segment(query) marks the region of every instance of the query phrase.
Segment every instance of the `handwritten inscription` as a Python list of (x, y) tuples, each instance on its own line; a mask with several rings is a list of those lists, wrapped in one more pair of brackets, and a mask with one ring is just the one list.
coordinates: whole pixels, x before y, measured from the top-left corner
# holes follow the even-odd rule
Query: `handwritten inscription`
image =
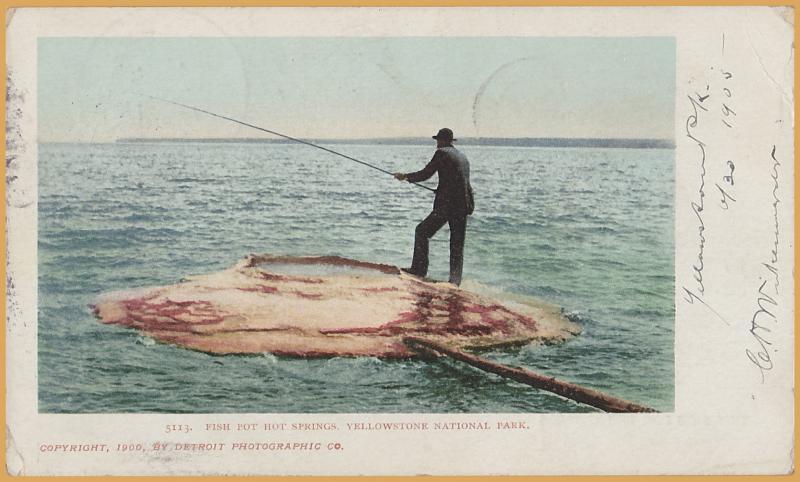
[(704, 261), (704, 254), (706, 242), (705, 233), (705, 224), (703, 216), (705, 192), (706, 162), (706, 144), (696, 136), (695, 131), (698, 127), (700, 122), (699, 113), (709, 111), (701, 104), (709, 97), (696, 94), (697, 98), (690, 96), (688, 98), (693, 112), (686, 118), (685, 129), (687, 137), (692, 140), (698, 151), (699, 177), (699, 187), (697, 191), (697, 197), (691, 201), (691, 207), (697, 219), (698, 243), (696, 259), (692, 266), (693, 278), (695, 282), (694, 288), (690, 289), (684, 286), (685, 300), (692, 305), (696, 299), (704, 304), (705, 287), (703, 279)]
[(726, 325), (731, 324), (705, 301), (706, 287), (704, 279), (705, 263), (704, 259), (707, 241), (706, 234), (706, 225), (704, 217), (706, 189), (706, 179), (707, 145), (697, 133), (700, 128), (703, 114), (708, 113), (709, 109), (704, 103), (710, 98), (711, 94), (702, 95), (696, 92), (693, 96), (688, 96), (691, 112), (685, 121), (685, 131), (686, 135), (697, 149), (697, 158), (699, 178), (699, 184), (696, 197), (691, 201), (690, 205), (696, 219), (697, 227), (697, 245), (696, 256), (692, 266), (692, 276), (694, 283), (692, 287), (683, 286), (684, 300), (691, 305), (697, 302), (704, 306)]
[[(708, 303), (709, 288), (705, 274), (711, 238), (706, 217), (709, 207), (717, 207), (726, 213), (734, 212), (738, 196), (736, 192), (737, 182), (736, 165), (738, 161), (735, 140), (744, 133), (738, 132), (736, 88), (734, 83), (735, 75), (729, 69), (710, 67), (706, 76), (700, 79), (701, 87), (688, 96), (689, 108), (685, 123), (685, 133), (696, 152), (693, 159), (697, 164), (698, 189), (690, 202), (697, 228), (696, 248), (691, 267), (692, 282), (682, 287), (684, 301), (690, 304), (699, 304), (706, 308), (720, 321), (729, 326), (732, 324)], [(706, 203), (706, 185), (711, 185), (711, 196), (712, 202)], [(709, 146), (708, 139), (714, 139), (714, 146)]]
[[(697, 229), (696, 246), (691, 267), (692, 281), (682, 287), (684, 301), (690, 304), (700, 303), (726, 324), (731, 325), (706, 301), (711, 291), (705, 276), (709, 254), (709, 223), (706, 218), (708, 206), (716, 206), (729, 216), (735, 216), (737, 200), (737, 166), (739, 153), (735, 150), (736, 140), (742, 136), (746, 136), (748, 132), (738, 132), (741, 120), (738, 113), (735, 74), (727, 69), (710, 67), (706, 76), (700, 79), (700, 86), (688, 98), (688, 115), (685, 121), (685, 133), (695, 150), (694, 160), (697, 164), (698, 188), (690, 203)], [(743, 349), (747, 359), (757, 368), (764, 384), (766, 373), (774, 368), (774, 332), (778, 321), (777, 314), (780, 287), (779, 266), (779, 245), (781, 230), (778, 209), (780, 203), (779, 192), (779, 168), (781, 164), (776, 154), (777, 148), (773, 144), (770, 154), (769, 174), (772, 180), (772, 210), (770, 222), (772, 229), (771, 245), (768, 257), (759, 265), (761, 273), (754, 285), (754, 309), (746, 319), (750, 345)], [(706, 203), (706, 185), (713, 185), (715, 204)], [(713, 148), (709, 146), (708, 139), (714, 139), (715, 143)]]
[(778, 321), (775, 311), (778, 306), (777, 296), (779, 292), (779, 244), (780, 226), (778, 214), (778, 207), (780, 200), (778, 196), (779, 184), (778, 168), (781, 164), (776, 157), (776, 146), (772, 146), (770, 157), (772, 161), (770, 176), (772, 180), (772, 222), (773, 232), (772, 245), (768, 261), (761, 264), (764, 272), (759, 278), (759, 284), (756, 296), (756, 304), (757, 308), (750, 319), (749, 326), (749, 332), (754, 347), (745, 349), (745, 353), (750, 362), (759, 370), (762, 384), (765, 380), (765, 373), (773, 369), (771, 333), (773, 327)]
[[(718, 69), (719, 75), (716, 81), (721, 83), (721, 86), (715, 86), (715, 93), (720, 99), (719, 113), (718, 117), (722, 124), (728, 129), (734, 129), (736, 112), (730, 107), (734, 101), (731, 80), (734, 74), (724, 69)], [(719, 204), (722, 209), (728, 211), (731, 206), (729, 203), (737, 202), (733, 195), (733, 189), (735, 185), (734, 177), (735, 165), (733, 160), (728, 159), (725, 164), (728, 171), (727, 175), (722, 176), (723, 186), (719, 182), (715, 182), (715, 186), (720, 192), (720, 196)]]
[(773, 161), (772, 167), (772, 171), (770, 175), (773, 181), (773, 187), (772, 194), (773, 200), (772, 204), (774, 233), (773, 246), (771, 253), (770, 264), (774, 266), (774, 270), (770, 270), (775, 274), (774, 281), (774, 285), (775, 293), (778, 294), (779, 282), (777, 272), (777, 264), (779, 256), (778, 252), (780, 228), (778, 213), (778, 205), (780, 201), (778, 194), (779, 185), (778, 180), (779, 176), (778, 171), (780, 164), (776, 157), (776, 146), (772, 147), (771, 157)]
[[(721, 196), (720, 205), (724, 210), (728, 210), (730, 207), (728, 203), (729, 201), (736, 202), (736, 200), (728, 191), (728, 187), (724, 188), (717, 183), (714, 184), (720, 192)], [(723, 176), (723, 182), (729, 184), (732, 188), (735, 184), (733, 175), (735, 168), (735, 164), (731, 160), (727, 160), (727, 165), (730, 170), (729, 175)]]

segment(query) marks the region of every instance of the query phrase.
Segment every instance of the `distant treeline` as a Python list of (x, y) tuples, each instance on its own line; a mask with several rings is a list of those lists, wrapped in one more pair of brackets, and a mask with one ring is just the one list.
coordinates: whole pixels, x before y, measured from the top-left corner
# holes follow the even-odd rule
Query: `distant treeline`
[[(674, 142), (668, 139), (637, 139), (615, 138), (507, 138), (480, 137), (476, 138), (465, 138), (456, 142), (457, 145), (503, 146), (520, 147), (579, 147), (602, 148), (665, 148), (670, 149), (675, 147)], [(289, 144), (294, 142), (286, 139), (254, 138), (120, 138), (115, 142), (122, 143), (248, 143)], [(402, 138), (337, 139), (305, 139), (311, 142), (322, 144), (356, 144), (379, 145), (420, 145), (433, 144), (433, 140), (429, 138), (419, 138), (406, 137)]]

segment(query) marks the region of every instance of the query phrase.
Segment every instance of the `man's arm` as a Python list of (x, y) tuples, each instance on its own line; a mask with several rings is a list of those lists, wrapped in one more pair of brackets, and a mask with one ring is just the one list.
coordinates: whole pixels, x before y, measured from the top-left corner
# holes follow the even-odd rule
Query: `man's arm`
[(406, 174), (400, 173), (395, 173), (394, 175), (397, 180), (405, 180), (409, 182), (416, 183), (429, 179), (432, 175), (438, 171), (440, 162), (439, 150), (437, 150), (430, 162), (421, 170), (419, 171)]

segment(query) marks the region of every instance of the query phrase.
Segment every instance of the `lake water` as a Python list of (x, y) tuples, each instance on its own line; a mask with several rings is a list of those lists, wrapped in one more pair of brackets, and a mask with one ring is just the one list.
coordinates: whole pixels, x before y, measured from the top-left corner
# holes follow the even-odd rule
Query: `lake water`
[[(206, 413), (335, 412), (582, 412), (595, 410), (451, 361), (384, 361), (372, 358), (291, 359), (272, 356), (213, 356), (154, 342), (132, 330), (98, 323), (87, 307), (99, 293), (140, 286), (171, 284), (188, 275), (221, 270), (250, 253), (341, 256), (402, 266), (410, 265), (414, 226), (430, 212), (433, 194), (374, 170), (306, 146), (294, 144), (42, 144), (39, 153), (39, 412), (143, 412)], [(463, 288), (482, 287), (548, 300), (564, 307), (584, 328), (581, 335), (563, 344), (484, 353), (484, 357), (531, 369), (670, 412), (674, 405), (674, 332), (673, 151), (664, 149), (522, 148), (464, 146), (471, 165), (477, 208), (468, 225)], [(337, 145), (332, 148), (395, 172), (421, 169), (433, 153), (434, 146)], [(445, 226), (431, 242), (431, 277), (448, 278), (448, 232)]]

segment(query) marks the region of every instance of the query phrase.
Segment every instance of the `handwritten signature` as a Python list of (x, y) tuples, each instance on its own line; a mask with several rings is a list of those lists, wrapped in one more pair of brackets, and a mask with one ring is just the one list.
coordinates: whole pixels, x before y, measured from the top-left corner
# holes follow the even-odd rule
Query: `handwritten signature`
[[(770, 352), (771, 343), (769, 336), (772, 331), (768, 325), (778, 322), (775, 310), (778, 306), (778, 300), (766, 292), (769, 279), (759, 277), (760, 283), (757, 294), (756, 302), (757, 308), (751, 318), (749, 332), (757, 347), (754, 351), (749, 348), (745, 349), (746, 357), (759, 369), (762, 384), (765, 380), (765, 372), (771, 370), (774, 366)], [(770, 176), (773, 181), (772, 201), (774, 236), (769, 262), (761, 263), (772, 282), (772, 290), (777, 297), (779, 291), (779, 270), (777, 266), (779, 258), (779, 243), (780, 225), (778, 215), (778, 205), (780, 201), (778, 195), (779, 183), (778, 168), (781, 164), (775, 156), (777, 146), (773, 146), (771, 154), (772, 162), (772, 172)]]

